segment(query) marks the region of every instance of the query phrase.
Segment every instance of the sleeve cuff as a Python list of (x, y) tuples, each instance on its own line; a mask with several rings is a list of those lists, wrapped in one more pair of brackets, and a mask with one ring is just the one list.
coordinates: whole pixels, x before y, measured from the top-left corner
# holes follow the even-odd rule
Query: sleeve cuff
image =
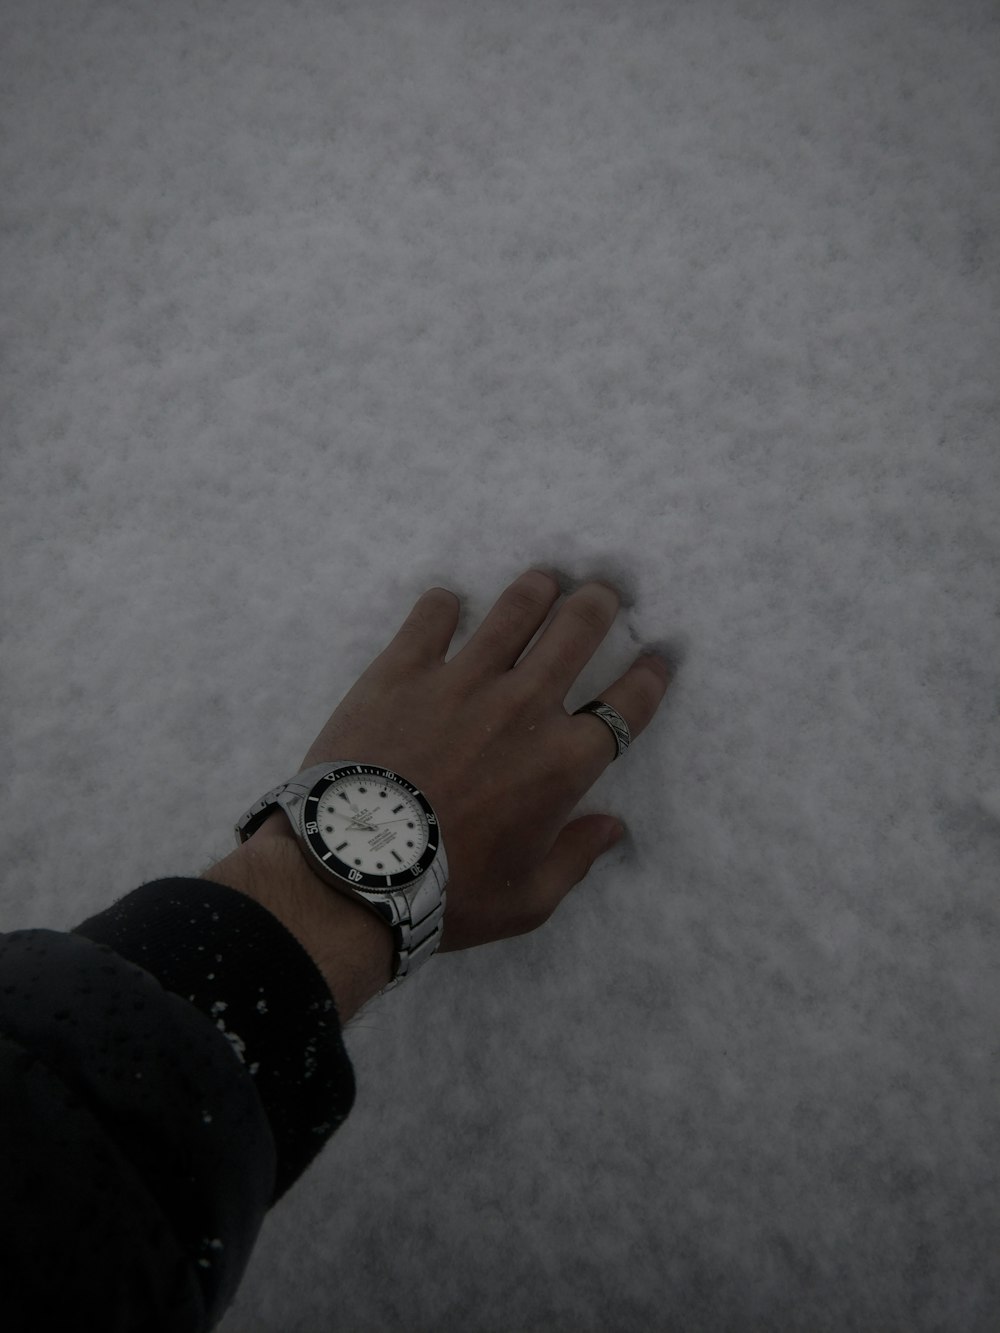
[(275, 916), (247, 895), (205, 879), (171, 878), (148, 882), (74, 928), (73, 933), (105, 945), (153, 975), (167, 989), (198, 1007), (229, 1042), (254, 1084), (270, 1123), (278, 1154), (273, 1206), (307, 1168), (352, 1109), (356, 1091), (353, 1067), (343, 1044), (339, 1016), (325, 979), (300, 943)]

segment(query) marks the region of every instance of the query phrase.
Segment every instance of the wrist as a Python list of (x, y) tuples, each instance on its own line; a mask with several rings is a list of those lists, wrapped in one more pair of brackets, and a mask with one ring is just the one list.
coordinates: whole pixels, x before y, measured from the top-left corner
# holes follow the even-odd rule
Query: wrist
[(322, 973), (333, 996), (342, 1026), (347, 1023), (364, 1004), (390, 982), (394, 971), (395, 951), (392, 928), (364, 906), (322, 881), (310, 869), (283, 812), (273, 813), (249, 840), (199, 877), (242, 891), (266, 908), (297, 938)]

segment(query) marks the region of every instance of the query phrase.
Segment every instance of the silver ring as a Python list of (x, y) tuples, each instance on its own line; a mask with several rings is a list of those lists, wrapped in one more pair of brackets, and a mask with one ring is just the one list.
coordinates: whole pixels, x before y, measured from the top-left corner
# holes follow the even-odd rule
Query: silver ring
[(621, 757), (629, 747), (631, 740), (630, 729), (624, 717), (613, 707), (599, 700), (593, 700), (574, 711), (573, 716), (583, 713), (592, 713), (606, 723), (614, 735), (617, 749), (615, 759)]

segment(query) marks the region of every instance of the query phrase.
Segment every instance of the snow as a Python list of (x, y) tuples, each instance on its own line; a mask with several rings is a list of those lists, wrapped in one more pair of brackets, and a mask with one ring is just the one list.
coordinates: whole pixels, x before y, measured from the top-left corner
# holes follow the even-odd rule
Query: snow
[(8, 1), (3, 14), (0, 485), (3, 564), (3, 929), (70, 927), (147, 879), (200, 873), (232, 849), (238, 815), (295, 768), (320, 725), (432, 584), (462, 597), (457, 651), (508, 584), (532, 564), (554, 569), (569, 589), (601, 576), (623, 591), (618, 620), (565, 702), (568, 712), (601, 693), (646, 645), (677, 645), (684, 663), (657, 718), (578, 808), (623, 817), (631, 831), (537, 933), (435, 960), (347, 1031), (360, 1086), (355, 1110), (310, 1172), (269, 1216), (223, 1333), (283, 1328), (534, 1330), (988, 1328), (997, 1302), (1000, 802), (997, 724), (1000, 27), (994, 7), (971, 1), (641, 3), (273, 0), (228, 6)]

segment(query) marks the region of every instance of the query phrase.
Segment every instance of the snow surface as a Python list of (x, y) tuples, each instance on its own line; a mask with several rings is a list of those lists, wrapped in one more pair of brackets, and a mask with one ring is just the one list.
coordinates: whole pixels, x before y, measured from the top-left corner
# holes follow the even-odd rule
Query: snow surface
[(2, 929), (72, 926), (147, 879), (200, 872), (230, 849), (235, 818), (294, 768), (323, 721), (429, 585), (444, 584), (464, 600), (457, 650), (508, 583), (532, 564), (617, 581), (626, 604), (566, 706), (597, 696), (648, 642), (682, 644), (683, 668), (655, 722), (579, 807), (624, 816), (632, 833), (532, 936), (435, 960), (347, 1032), (360, 1083), (356, 1109), (315, 1166), (270, 1215), (223, 1331), (504, 1333), (995, 1328), (1000, 1288), (1000, 772), (997, 741), (1000, 587), (1000, 11), (981, 0), (680, 0), (230, 2), (7, 0), (0, 18), (2, 157), (0, 504), (3, 564)]

